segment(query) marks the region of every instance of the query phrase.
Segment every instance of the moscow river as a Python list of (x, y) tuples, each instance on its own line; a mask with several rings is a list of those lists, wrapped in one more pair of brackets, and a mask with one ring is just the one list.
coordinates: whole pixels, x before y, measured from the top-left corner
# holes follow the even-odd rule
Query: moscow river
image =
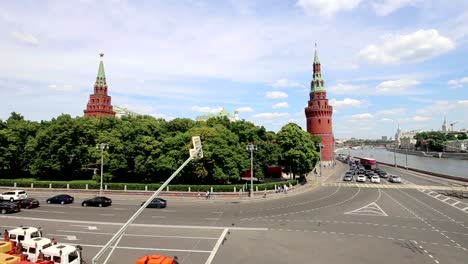
[(362, 149), (341, 149), (336, 152), (358, 157), (364, 157), (376, 159), (378, 161), (391, 164), (395, 164), (395, 155), (397, 164), (402, 167), (408, 166), (408, 167), (447, 175), (463, 177), (468, 177), (468, 160), (452, 159), (446, 158), (424, 157), (412, 155), (407, 155), (399, 153), (395, 153), (391, 151), (388, 151), (384, 148), (366, 148)]

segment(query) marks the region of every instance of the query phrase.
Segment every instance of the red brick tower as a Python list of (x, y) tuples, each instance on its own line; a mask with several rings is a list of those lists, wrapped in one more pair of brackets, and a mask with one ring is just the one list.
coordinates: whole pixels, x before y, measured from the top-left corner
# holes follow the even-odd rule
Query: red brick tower
[(326, 95), (325, 84), (321, 72), (321, 66), (318, 55), (317, 48), (315, 52), (313, 68), (313, 79), (311, 83), (310, 100), (308, 101), (308, 105), (305, 109), (305, 113), (307, 122), (307, 131), (313, 135), (319, 136), (324, 147), (322, 149), (322, 160), (325, 164), (333, 162), (334, 157), (334, 137), (332, 127), (332, 119), (333, 107), (328, 104), (328, 100)]
[[(98, 73), (94, 87), (94, 94), (91, 94), (88, 102), (86, 110), (84, 110), (84, 116), (115, 116), (115, 112), (113, 111), (113, 107), (111, 103), (111, 98), (108, 94), (106, 79), (104, 69), (102, 58), (99, 65)], [(101, 53), (100, 56), (101, 58), (105, 55)]]

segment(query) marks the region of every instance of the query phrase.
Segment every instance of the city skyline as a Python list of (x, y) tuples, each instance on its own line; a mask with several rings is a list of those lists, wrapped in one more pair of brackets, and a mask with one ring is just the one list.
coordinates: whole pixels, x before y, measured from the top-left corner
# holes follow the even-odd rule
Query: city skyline
[(468, 53), (468, 2), (456, 0), (449, 6), (440, 1), (404, 0), (339, 0), (332, 1), (300, 0), (296, 1), (173, 1), (169, 3), (148, 1), (83, 1), (70, 3), (57, 1), (5, 1), (0, 4), (0, 46), (3, 59), (0, 63), (0, 119), (5, 120), (14, 111), (33, 121), (49, 120), (63, 113), (83, 117), (83, 110), (93, 90), (99, 63), (99, 53), (103, 52), (109, 94), (114, 105), (122, 106), (136, 112), (170, 120), (177, 117), (190, 118), (219, 111), (224, 107), (229, 112), (240, 111), (238, 116), (275, 132), (291, 121), (306, 129), (305, 107), (309, 98), (315, 42), (318, 46), (327, 96), (333, 106), (333, 132), (336, 138), (380, 138), (385, 135), (394, 136), (398, 122), (402, 131), (421, 130), (439, 130), (446, 115), (448, 124), (456, 122), (455, 130), (468, 128), (468, 75), (465, 64)]

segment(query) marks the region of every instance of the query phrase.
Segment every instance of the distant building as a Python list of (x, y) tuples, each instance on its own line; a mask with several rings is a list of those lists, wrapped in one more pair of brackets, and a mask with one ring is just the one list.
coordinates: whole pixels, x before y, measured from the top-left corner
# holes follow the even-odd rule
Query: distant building
[(382, 135), (381, 140), (386, 141), (388, 140), (388, 137), (387, 136), (383, 136)]
[(442, 125), (442, 132), (448, 132), (447, 128), (447, 124), (446, 119), (444, 116), (444, 121)]
[(395, 134), (395, 144), (397, 148), (401, 145), (401, 130), (399, 126), (398, 126), (397, 130)]
[(239, 119), (239, 115), (238, 111), (235, 111), (233, 116), (223, 107), (221, 111), (217, 113), (213, 113), (202, 115), (196, 117), (196, 121), (206, 121), (210, 118), (221, 117), (227, 117), (231, 122), (238, 121)]
[(412, 130), (414, 131), (405, 132), (401, 134), (400, 142), (401, 142), (400, 148), (409, 149), (415, 150), (415, 144), (416, 146), (417, 140), (413, 137), (420, 131), (416, 130)]
[(141, 115), (141, 114), (135, 112), (130, 110), (127, 108), (118, 106), (114, 106), (113, 109), (115, 112), (116, 117), (121, 118), (123, 116), (129, 116), (133, 117)]
[(84, 116), (115, 116), (116, 113), (113, 111), (113, 107), (111, 103), (111, 96), (108, 95), (108, 91), (102, 58), (104, 54), (100, 53), (101, 60), (99, 66), (98, 72), (94, 86), (94, 93), (90, 95), (89, 100), (87, 104), (86, 110), (84, 110)]

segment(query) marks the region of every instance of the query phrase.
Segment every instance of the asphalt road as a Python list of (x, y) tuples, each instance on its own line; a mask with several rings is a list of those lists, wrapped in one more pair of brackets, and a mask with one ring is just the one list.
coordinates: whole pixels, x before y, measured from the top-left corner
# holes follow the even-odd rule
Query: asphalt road
[[(468, 199), (459, 199), (443, 195), (453, 182), (399, 169), (387, 167), (389, 173), (400, 175), (404, 180), (402, 184), (394, 184), (383, 181), (379, 184), (344, 182), (340, 181), (348, 166), (339, 163), (334, 169), (328, 167), (324, 172), (325, 177), (309, 179), (311, 183), (318, 181), (315, 188), (300, 192), (295, 190), (287, 194), (278, 194), (253, 201), (230, 199), (187, 199), (167, 198), (169, 206), (165, 209), (146, 209), (128, 230), (107, 263), (134, 263), (138, 257), (148, 254), (176, 255), (181, 263), (189, 264), (270, 263), (360, 263), (451, 263), (455, 264), (468, 263)], [(87, 263), (138, 208), (145, 196), (112, 195), (113, 205), (105, 208), (81, 207), (81, 201), (90, 195), (74, 194), (76, 203), (68, 205), (47, 205), (44, 200), (54, 194), (40, 192), (29, 195), (39, 199), (42, 205), (38, 208), (0, 216), (0, 229), (11, 228), (20, 225), (42, 227), (46, 236), (55, 238), (61, 242), (82, 245)]]

